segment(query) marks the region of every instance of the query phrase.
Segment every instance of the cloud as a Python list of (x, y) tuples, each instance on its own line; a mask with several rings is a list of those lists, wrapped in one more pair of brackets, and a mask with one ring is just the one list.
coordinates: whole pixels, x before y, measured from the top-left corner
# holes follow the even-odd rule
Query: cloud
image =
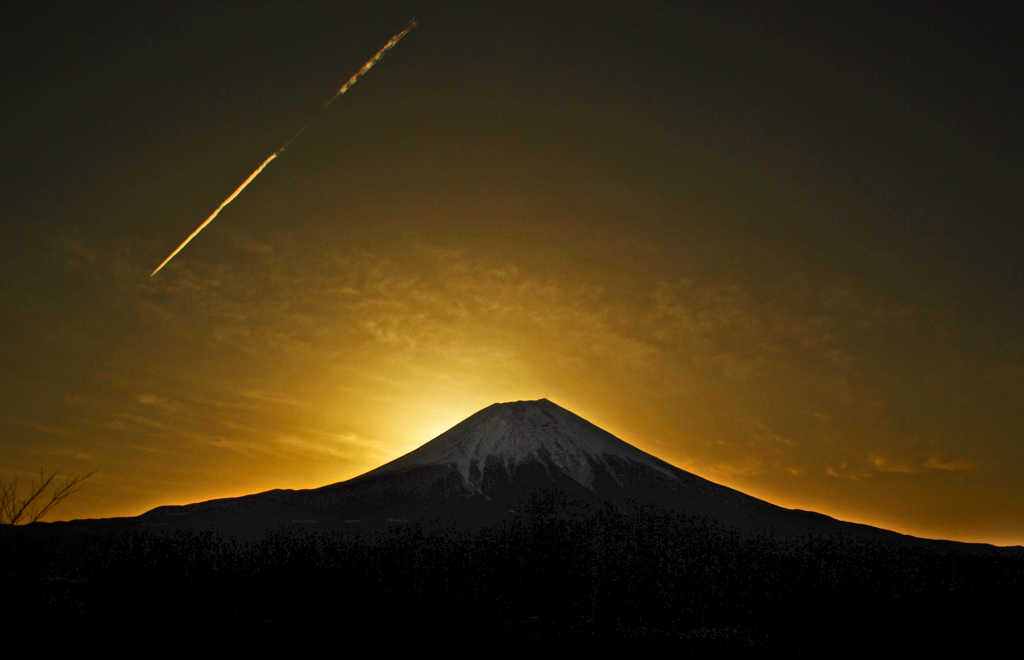
[(71, 439), (76, 438), (80, 435), (65, 426), (55, 426), (48, 424), (41, 424), (34, 423), (26, 425), (32, 429), (55, 437)]
[(249, 399), (253, 399), (260, 402), (293, 407), (306, 408), (310, 405), (306, 402), (290, 397), (281, 396), (276, 394), (263, 392), (255, 390), (239, 390), (236, 395)]
[(313, 255), (285, 249), (256, 255), (260, 267), (242, 270), (226, 265), (211, 266), (195, 261), (183, 261), (166, 275), (141, 285), (137, 310), (144, 319), (194, 340), (198, 320), (203, 319), (205, 341), (225, 345), (262, 358), (278, 353), (333, 359), (360, 351), (385, 351), (390, 362), (434, 356), (452, 363), (494, 363), (514, 357), (515, 349), (560, 346), (551, 358), (584, 364), (595, 359), (619, 368), (642, 369), (657, 364), (660, 350), (626, 321), (631, 314), (598, 287), (579, 282), (572, 283), (529, 274), (515, 263), (473, 256), (462, 251), (421, 244), (399, 246), (389, 255), (329, 246)]
[(225, 449), (239, 453), (249, 458), (254, 458), (268, 454), (275, 455), (279, 453), (271, 446), (264, 442), (258, 442), (245, 439), (229, 438), (221, 436), (212, 436), (204, 433), (186, 432), (181, 434), (194, 442), (219, 449)]
[[(656, 401), (665, 419), (656, 434), (673, 425), (694, 437), (730, 438), (727, 446), (690, 442), (687, 457), (724, 475), (809, 473), (822, 468), (837, 478), (866, 479), (873, 475), (968, 471), (972, 463), (908, 448), (905, 437), (933, 432), (918, 416), (900, 415), (901, 406), (925, 407), (927, 390), (909, 387), (925, 379), (931, 353), (909, 366), (890, 356), (916, 350), (935, 319), (940, 330), (949, 319), (871, 292), (853, 281), (816, 282), (782, 266), (772, 277), (750, 277), (733, 266), (681, 269), (682, 276), (650, 275), (619, 283), (567, 268), (569, 262), (540, 267), (513, 251), (478, 252), (406, 239), (372, 250), (327, 241), (311, 247), (278, 235), (271, 250), (235, 230), (231, 237), (245, 257), (214, 264), (191, 257), (177, 260), (157, 278), (132, 277), (139, 318), (153, 329), (153, 336), (203, 356), (171, 375), (181, 381), (194, 377), (190, 392), (172, 401), (164, 392), (181, 392), (180, 383), (136, 394), (134, 416), (165, 424), (166, 430), (127, 417), (119, 419), (121, 430), (171, 436), (200, 429), (226, 448), (238, 451), (346, 458), (359, 455), (355, 445), (323, 438), (323, 429), (307, 428), (309, 411), (346, 409), (325, 396), (351, 395), (360, 401), (380, 399), (391, 409), (430, 383), (452, 393), (471, 385), (580, 387), (609, 393), (615, 387), (632, 401)], [(820, 446), (825, 459), (808, 457), (826, 430), (833, 439)], [(273, 384), (260, 378), (277, 368), (290, 370)], [(236, 368), (239, 356), (261, 369)], [(227, 422), (249, 419), (244, 430)]]
[(119, 418), (109, 422), (108, 427), (113, 430), (137, 434), (148, 435), (161, 434), (171, 429), (171, 426), (164, 422), (144, 416), (125, 413), (120, 415)]
[(935, 457), (931, 457), (924, 464), (925, 468), (954, 472), (964, 472), (977, 470), (979, 466), (964, 458), (957, 458), (945, 460)]
[(949, 472), (962, 472), (975, 471), (978, 467), (967, 459), (961, 458), (945, 460), (933, 457), (921, 462), (915, 462), (896, 459), (888, 455), (876, 453), (869, 453), (863, 461), (863, 468), (853, 468), (845, 461), (836, 466), (826, 467), (826, 473), (834, 477), (856, 480), (866, 479), (878, 473), (894, 473), (910, 475), (919, 475), (932, 470), (937, 470)]
[(170, 413), (177, 413), (182, 410), (182, 406), (180, 402), (173, 401), (167, 398), (158, 396), (150, 393), (143, 393), (136, 396), (137, 402), (142, 405)]
[(873, 474), (869, 472), (862, 471), (850, 468), (847, 462), (843, 461), (837, 466), (828, 466), (825, 471), (830, 476), (842, 479), (847, 479), (855, 481), (871, 478)]
[(64, 236), (59, 239), (59, 246), (63, 254), (63, 260), (68, 267), (77, 270), (87, 270), (93, 267), (98, 257), (98, 252), (79, 239), (75, 239), (68, 236)]
[(276, 436), (273, 441), (281, 448), (306, 455), (315, 455), (328, 456), (350, 462), (365, 462), (368, 458), (382, 456), (386, 454), (383, 443), (375, 439), (365, 438), (353, 433), (321, 434), (317, 437), (311, 437), (287, 434)]
[(857, 359), (843, 342), (840, 319), (826, 312), (826, 293), (801, 286), (758, 286), (745, 283), (737, 277), (716, 276), (704, 278), (691, 277), (659, 282), (653, 290), (654, 311), (651, 321), (656, 338), (688, 352), (700, 362), (715, 365), (727, 377), (742, 379), (765, 374), (765, 365), (783, 356), (813, 358), (823, 366), (851, 373), (856, 367)]
[(767, 441), (771, 444), (777, 443), (789, 447), (795, 447), (797, 443), (791, 438), (775, 432), (768, 428), (764, 423), (755, 420), (750, 423), (755, 427), (751, 434), (754, 439), (758, 441)]
[(887, 456), (875, 454), (869, 454), (868, 458), (868, 462), (875, 471), (882, 472), (894, 472), (910, 474), (916, 474), (921, 472), (924, 468), (917, 466), (911, 466), (901, 462), (896, 461)]
[(728, 477), (747, 477), (760, 475), (764, 473), (764, 469), (758, 461), (752, 460), (749, 460), (737, 463), (718, 463), (708, 466), (709, 470), (717, 474)]

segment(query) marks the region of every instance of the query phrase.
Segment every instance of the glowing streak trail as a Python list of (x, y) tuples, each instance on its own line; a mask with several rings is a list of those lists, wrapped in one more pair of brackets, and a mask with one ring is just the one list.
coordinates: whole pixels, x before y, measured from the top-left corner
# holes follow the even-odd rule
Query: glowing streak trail
[(204, 228), (260, 174), (267, 165), (285, 151), (287, 147), (318, 119), (332, 102), (347, 91), (363, 75), (406, 35), (418, 23), (413, 19), (403, 30), (397, 33), (340, 88), (324, 105), (321, 110), (281, 147), (267, 158), (201, 225), (151, 273), (151, 277), (158, 272)]

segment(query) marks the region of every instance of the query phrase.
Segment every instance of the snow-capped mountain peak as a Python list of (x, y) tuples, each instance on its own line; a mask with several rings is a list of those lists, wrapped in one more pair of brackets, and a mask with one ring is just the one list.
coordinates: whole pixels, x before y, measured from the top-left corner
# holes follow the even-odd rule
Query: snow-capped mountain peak
[(614, 475), (615, 470), (608, 462), (609, 456), (644, 465), (670, 476), (674, 468), (659, 459), (642, 451), (546, 399), (494, 404), (478, 412), (421, 447), (371, 472), (365, 476), (381, 476), (427, 465), (455, 467), (467, 482), (471, 482), (487, 460), (498, 461), (508, 470), (528, 462), (537, 461), (557, 470), (588, 488), (593, 486), (595, 465), (603, 466)]

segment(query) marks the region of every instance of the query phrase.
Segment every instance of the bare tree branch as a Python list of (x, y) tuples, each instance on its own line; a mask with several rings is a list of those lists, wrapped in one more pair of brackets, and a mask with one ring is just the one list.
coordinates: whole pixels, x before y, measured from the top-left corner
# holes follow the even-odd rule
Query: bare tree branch
[(49, 500), (42, 506), (44, 492), (50, 487), (59, 471), (48, 473), (41, 467), (38, 482), (34, 480), (27, 496), (19, 501), (17, 489), (17, 478), (8, 482), (0, 480), (0, 525), (16, 525), (36, 522), (69, 496), (79, 490), (83, 481), (95, 474), (95, 470), (84, 473), (71, 475), (51, 493)]
[(56, 472), (48, 476), (42, 468), (40, 468), (40, 477), (38, 487), (33, 480), (32, 488), (28, 497), (19, 503), (17, 501), (14, 506), (14, 513), (10, 525), (19, 524), (27, 516), (31, 516), (36, 506), (36, 502), (55, 477)]
[(35, 513), (29, 522), (35, 522), (41, 519), (43, 516), (69, 496), (81, 489), (80, 483), (94, 474), (95, 470), (90, 472), (76, 475), (72, 474), (53, 492), (49, 502), (36, 514)]
[(0, 524), (7, 524), (7, 521), (13, 518), (14, 508), (16, 497), (16, 480), (9, 482), (0, 482)]

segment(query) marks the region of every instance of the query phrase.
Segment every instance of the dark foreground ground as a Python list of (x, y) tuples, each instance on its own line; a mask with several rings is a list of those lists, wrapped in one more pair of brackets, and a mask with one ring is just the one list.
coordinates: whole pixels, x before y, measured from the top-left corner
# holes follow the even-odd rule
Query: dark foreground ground
[(765, 534), (741, 535), (702, 519), (654, 514), (630, 518), (609, 514), (580, 519), (526, 516), (470, 531), (440, 522), (396, 522), (369, 530), (308, 532), (297, 526), (246, 539), (211, 531), (105, 531), (67, 524), (0, 532), (0, 626), (10, 638), (139, 650), (218, 646), (230, 649), (330, 649), (352, 653), (367, 642), (379, 654), (511, 656), (555, 648), (600, 651), (603, 655), (638, 656), (669, 648), (674, 656), (723, 651), (755, 656), (779, 651), (806, 656), (853, 650), (872, 652), (982, 651), (1012, 638), (1024, 609), (1024, 550), (953, 544), (912, 544), (834, 536), (779, 540)]

